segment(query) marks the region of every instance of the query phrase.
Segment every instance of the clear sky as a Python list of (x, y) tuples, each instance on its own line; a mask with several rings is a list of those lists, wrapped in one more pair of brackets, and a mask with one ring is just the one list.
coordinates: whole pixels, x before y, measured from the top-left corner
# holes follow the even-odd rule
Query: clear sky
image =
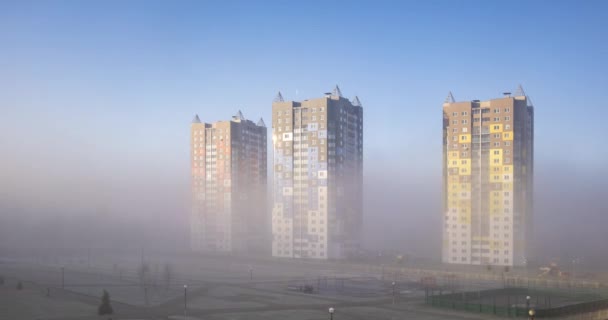
[[(607, 174), (608, 152), (605, 143), (608, 102), (608, 1), (450, 1), (235, 1), (0, 1), (0, 139), (2, 158), (0, 189), (9, 199), (34, 196), (41, 199), (84, 193), (81, 183), (104, 186), (116, 192), (132, 190), (126, 185), (158, 183), (187, 192), (189, 123), (195, 113), (208, 122), (229, 118), (240, 109), (246, 117), (255, 120), (262, 116), (269, 125), (271, 102), (279, 89), (289, 101), (318, 97), (338, 83), (346, 97), (358, 95), (365, 109), (365, 177), (384, 173), (433, 187), (441, 185), (441, 106), (449, 90), (458, 101), (498, 97), (522, 84), (536, 107), (536, 162), (538, 174), (549, 173), (549, 168), (562, 168), (576, 176), (579, 171)], [(99, 189), (92, 189), (86, 199), (96, 198)]]

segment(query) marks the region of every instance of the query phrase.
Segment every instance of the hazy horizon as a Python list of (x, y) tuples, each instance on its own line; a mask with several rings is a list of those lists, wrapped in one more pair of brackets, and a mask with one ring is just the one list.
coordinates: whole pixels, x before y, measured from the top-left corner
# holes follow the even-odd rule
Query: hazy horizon
[(602, 143), (607, 113), (605, 93), (608, 82), (608, 42), (608, 3), (544, 2), (510, 2), (511, 11), (494, 2), (436, 2), (421, 4), (386, 2), (376, 5), (333, 3), (290, 4), (277, 2), (271, 11), (246, 2), (213, 3), (209, 2), (152, 3), (135, 1), (96, 3), (74, 2), (18, 2), (0, 4), (0, 145), (3, 149), (0, 170), (0, 246), (13, 247), (109, 247), (126, 243), (138, 248), (143, 244), (170, 249), (186, 248), (190, 196), (189, 135), (191, 118), (197, 113), (204, 123), (227, 119), (241, 109), (247, 119), (269, 121), (273, 96), (280, 90), (288, 101), (320, 97), (337, 83), (348, 98), (359, 96), (364, 109), (364, 248), (407, 252), (420, 257), (439, 258), (441, 241), (442, 103), (450, 90), (458, 101), (496, 98), (522, 84), (535, 105), (535, 238), (540, 257), (567, 259), (580, 256), (608, 265), (603, 244), (608, 243), (608, 205), (603, 197), (608, 189), (608, 152)]

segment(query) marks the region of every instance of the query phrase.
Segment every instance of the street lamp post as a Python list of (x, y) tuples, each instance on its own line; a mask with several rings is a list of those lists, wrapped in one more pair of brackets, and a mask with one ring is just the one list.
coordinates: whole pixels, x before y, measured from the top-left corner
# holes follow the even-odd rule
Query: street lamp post
[(576, 278), (576, 272), (575, 274), (576, 269), (575, 264), (577, 263), (577, 259), (573, 259), (572, 262), (572, 268), (570, 278), (570, 285), (571, 289), (574, 293), (575, 290), (576, 282), (575, 276)]
[(531, 297), (530, 296), (526, 296), (526, 309), (529, 310), (530, 310), (530, 301)]
[(330, 320), (333, 320), (333, 315), (335, 311), (336, 310), (332, 307), (329, 308)]
[(184, 285), (184, 319), (187, 319), (187, 285)]
[(396, 283), (394, 280), (392, 283), (392, 303), (395, 304), (395, 296), (396, 292), (395, 291)]
[(524, 273), (527, 280), (528, 286), (529, 288), (529, 278), (528, 265), (528, 261), (525, 257), (523, 261), (524, 265)]

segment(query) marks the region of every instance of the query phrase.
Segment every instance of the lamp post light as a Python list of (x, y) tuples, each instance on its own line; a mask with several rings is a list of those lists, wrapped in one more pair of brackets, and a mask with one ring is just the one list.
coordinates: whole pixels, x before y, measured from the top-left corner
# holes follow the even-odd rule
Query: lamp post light
[(184, 285), (184, 319), (187, 319), (187, 285)]
[(535, 318), (535, 311), (534, 309), (530, 309), (528, 312), (529, 318), (529, 320), (534, 320)]
[(330, 316), (330, 320), (333, 320), (333, 315), (335, 311), (336, 310), (332, 307), (330, 307), (328, 311), (329, 311)]
[(530, 302), (531, 298), (530, 296), (526, 296), (526, 309), (529, 310), (530, 310)]

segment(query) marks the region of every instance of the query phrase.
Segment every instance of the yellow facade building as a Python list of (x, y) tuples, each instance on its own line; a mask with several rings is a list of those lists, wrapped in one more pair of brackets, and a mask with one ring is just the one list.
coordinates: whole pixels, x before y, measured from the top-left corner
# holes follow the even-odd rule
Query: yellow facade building
[(531, 102), (520, 86), (516, 94), (505, 93), (503, 98), (484, 101), (475, 101), (456, 102), (450, 93), (443, 106), (443, 217), (443, 242), (442, 259), (443, 263), (510, 266), (526, 264), (530, 249), (530, 237), (532, 229), (534, 112)]

